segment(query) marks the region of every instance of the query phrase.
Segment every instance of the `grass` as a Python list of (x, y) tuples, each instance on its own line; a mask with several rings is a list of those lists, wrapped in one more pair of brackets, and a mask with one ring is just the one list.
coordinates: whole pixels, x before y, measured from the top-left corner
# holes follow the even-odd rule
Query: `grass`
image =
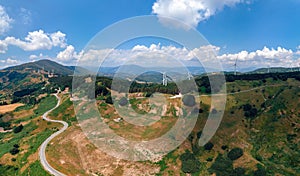
[(38, 116), (43, 114), (54, 107), (55, 107), (56, 103), (57, 105), (57, 100), (55, 96), (48, 96), (44, 98), (43, 98), (39, 104), (38, 108), (35, 110), (34, 111), (37, 116), (38, 114)]
[(22, 162), (26, 162), (26, 161), (28, 157), (29, 156), (34, 153), (37, 152), (37, 151), (40, 146), (53, 132), (52, 130), (47, 129), (33, 136), (26, 142), (30, 147), (29, 146), (30, 150), (29, 151), (25, 153), (21, 159)]
[(33, 105), (25, 105), (23, 106), (17, 107), (15, 110), (15, 112), (18, 112), (24, 110), (29, 110), (33, 108)]
[(1, 141), (0, 144), (0, 149), (1, 147), (0, 154), (0, 158), (5, 154), (9, 152), (13, 147), (14, 144), (20, 144), (20, 142), (24, 137), (29, 136), (30, 133), (36, 129), (37, 129), (37, 125), (32, 122), (28, 123), (30, 124), (25, 125), (22, 131), (21, 132), (16, 134), (12, 132), (11, 133), (7, 133), (1, 138), (6, 138), (6, 139), (10, 138), (11, 139), (5, 142)]
[(65, 113), (66, 109), (67, 109), (74, 104), (73, 103), (69, 98), (67, 99), (61, 103), (59, 107), (58, 107), (49, 114), (49, 116), (51, 116), (56, 117), (60, 115), (58, 114)]
[(77, 122), (77, 119), (74, 114), (75, 114), (73, 107), (73, 102), (69, 100), (71, 99), (68, 97), (63, 97), (62, 100), (62, 102), (59, 107), (58, 107), (49, 114), (49, 115), (51, 118), (52, 119), (56, 119), (66, 121), (69, 125), (70, 127), (72, 124), (72, 122)]
[[(34, 111), (34, 114), (28, 116), (23, 118), (18, 119), (11, 121), (15, 124), (18, 124), (24, 121), (24, 127), (22, 131), (18, 133), (8, 132), (10, 133), (1, 133), (0, 136), (0, 158), (1, 158), (12, 149), (14, 144), (18, 144), (20, 147), (20, 152), (12, 157), (16, 159), (16, 161), (11, 163), (12, 166), (7, 165), (10, 163), (3, 165), (0, 169), (1, 173), (0, 175), (28, 175), (32, 176), (39, 175), (49, 175), (41, 166), (38, 160), (31, 160), (32, 164), (31, 162), (28, 166), (24, 165), (29, 162), (28, 158), (37, 152), (39, 147), (45, 139), (49, 137), (57, 129), (55, 124), (48, 124), (42, 120), (36, 118), (38, 117), (55, 106), (57, 102), (56, 98), (53, 96), (50, 96), (43, 98)], [(29, 106), (24, 106), (17, 110), (30, 110)], [(20, 167), (26, 167), (24, 172), (21, 173)], [(10, 159), (11, 155), (5, 155)]]
[(47, 172), (45, 171), (39, 161), (36, 161), (31, 164), (30, 165), (21, 175), (22, 176), (52, 176)]

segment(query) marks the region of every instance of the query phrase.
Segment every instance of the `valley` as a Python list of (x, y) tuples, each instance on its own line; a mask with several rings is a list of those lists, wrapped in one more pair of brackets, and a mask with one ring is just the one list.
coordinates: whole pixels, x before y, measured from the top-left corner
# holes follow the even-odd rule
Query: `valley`
[[(45, 149), (47, 161), (54, 169), (66, 175), (188, 175), (260, 175), (298, 175), (300, 171), (299, 135), (300, 123), (299, 113), (300, 89), (299, 72), (286, 73), (230, 75), (226, 76), (227, 98), (224, 115), (221, 124), (213, 138), (203, 146), (199, 146), (198, 142), (209, 113), (215, 110), (211, 105), (211, 96), (206, 76), (194, 77), (200, 93), (195, 100), (200, 106), (196, 124), (186, 140), (174, 150), (157, 161), (127, 161), (110, 156), (97, 147), (86, 137), (79, 124), (74, 109), (73, 102), (77, 99), (71, 94), (72, 84), (70, 76), (61, 74), (54, 78), (47, 78), (47, 75), (41, 75), (41, 86), (37, 89), (23, 94), (22, 90), (26, 90), (34, 85), (23, 85), (24, 78), (15, 81), (13, 85), (8, 81), (2, 84), (12, 85), (12, 90), (20, 91), (19, 100), (14, 103), (7, 101), (7, 105), (1, 107), (7, 111), (1, 112), (1, 126), (4, 130), (0, 134), (0, 170), (3, 175), (49, 175), (40, 163), (39, 155), (40, 147), (48, 137), (63, 128), (63, 125), (43, 119), (43, 114), (55, 107), (58, 102), (53, 94), (61, 87), (62, 92), (58, 94), (60, 101), (59, 106), (47, 115), (48, 119), (63, 121), (67, 123), (69, 127), (63, 132), (51, 140)], [(96, 81), (96, 104), (105, 123), (120, 136), (133, 140), (149, 140), (154, 139), (166, 133), (177, 121), (184, 103), (182, 97), (170, 98), (179, 93), (175, 85), (171, 82), (167, 87), (154, 83), (146, 87), (144, 83), (136, 83), (131, 86), (127, 101), (123, 104), (129, 104), (136, 113), (141, 114), (153, 113), (161, 116), (151, 126), (134, 126), (120, 117), (115, 106), (112, 101), (111, 78), (98, 77)], [(156, 98), (156, 93), (162, 94), (168, 102), (165, 107), (161, 104), (151, 104), (151, 98)], [(11, 96), (3, 94), (4, 98)], [(5, 108), (12, 105), (11, 109)]]

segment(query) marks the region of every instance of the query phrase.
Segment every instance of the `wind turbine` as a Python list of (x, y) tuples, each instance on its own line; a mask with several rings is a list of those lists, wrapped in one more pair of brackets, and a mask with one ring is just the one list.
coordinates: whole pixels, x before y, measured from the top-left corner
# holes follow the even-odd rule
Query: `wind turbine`
[(167, 86), (167, 77), (166, 72), (163, 72), (163, 85), (166, 86)]
[(233, 66), (234, 66), (234, 75), (237, 75), (237, 57), (235, 61), (235, 62)]
[(191, 73), (189, 71), (188, 73), (188, 77), (187, 75), (188, 80), (191, 80), (193, 77)]
[(270, 65), (268, 65), (268, 73), (270, 73)]

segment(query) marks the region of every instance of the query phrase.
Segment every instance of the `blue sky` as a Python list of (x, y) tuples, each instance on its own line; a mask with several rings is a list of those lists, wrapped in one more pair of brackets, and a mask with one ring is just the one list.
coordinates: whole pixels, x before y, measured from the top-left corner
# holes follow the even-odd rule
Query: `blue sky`
[[(29, 61), (46, 58), (55, 60), (61, 63), (71, 64), (79, 58), (81, 51), (85, 46), (99, 31), (112, 24), (124, 19), (136, 16), (145, 15), (170, 16), (182, 20), (196, 28), (199, 32), (203, 34), (219, 55), (219, 59), (224, 63), (225, 67), (229, 67), (236, 58), (245, 63), (255, 63), (257, 66), (262, 65), (270, 65), (280, 62), (283, 67), (300, 62), (299, 49), (300, 41), (300, 1), (296, 0), (287, 0), (283, 1), (273, 0), (212, 0), (209, 4), (207, 0), (144, 0), (92, 0), (88, 1), (30, 0), (25, 1), (19, 0), (1, 0), (2, 13), (0, 9), (0, 45), (0, 67), (4, 67)], [(59, 37), (58, 31), (64, 34), (61, 41), (57, 43), (49, 42), (42, 47), (34, 46), (24, 46), (28, 43), (20, 43), (19, 40), (24, 41), (29, 32), (33, 32), (41, 31), (34, 36), (48, 36), (52, 42), (52, 34)], [(139, 40), (134, 44), (139, 45), (145, 45), (149, 50), (151, 43), (149, 40)], [(153, 43), (158, 47), (158, 41), (154, 40)], [(176, 6), (181, 3), (184, 2), (185, 6)], [(8, 41), (7, 37), (14, 37)], [(2, 22), (7, 22), (9, 26), (6, 25)], [(167, 45), (163, 41), (161, 45)], [(171, 6), (172, 10), (168, 11)], [(60, 58), (58, 56), (61, 51)], [(198, 15), (197, 19), (194, 18)]]

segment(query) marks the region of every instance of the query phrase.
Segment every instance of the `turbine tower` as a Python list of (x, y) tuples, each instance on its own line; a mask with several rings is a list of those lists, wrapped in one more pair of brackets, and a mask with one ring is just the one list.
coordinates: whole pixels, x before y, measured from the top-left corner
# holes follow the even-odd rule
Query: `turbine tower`
[(163, 85), (166, 86), (167, 86), (167, 76), (165, 71), (163, 74)]
[(233, 66), (234, 66), (234, 75), (237, 75), (237, 57), (235, 61), (235, 62)]
[(270, 65), (268, 65), (268, 73), (270, 73)]
[(188, 78), (187, 76), (188, 80), (191, 80), (193, 77), (191, 73), (189, 71), (188, 74)]

